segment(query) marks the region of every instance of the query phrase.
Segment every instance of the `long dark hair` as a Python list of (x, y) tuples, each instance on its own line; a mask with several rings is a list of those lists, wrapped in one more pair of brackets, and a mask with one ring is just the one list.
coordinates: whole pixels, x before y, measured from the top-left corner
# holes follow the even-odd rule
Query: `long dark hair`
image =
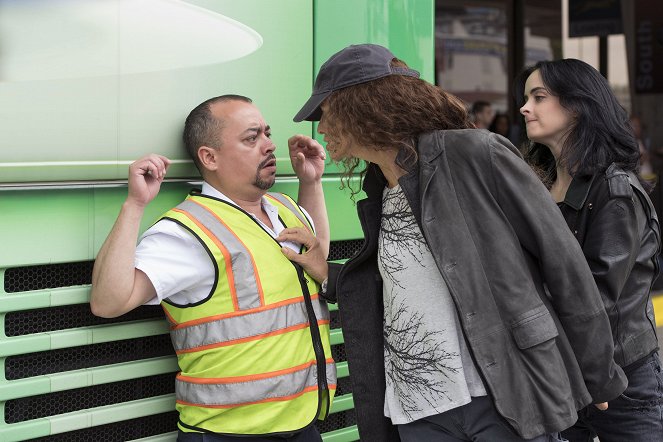
[[(617, 100), (607, 81), (596, 69), (584, 62), (576, 59), (564, 59), (552, 61), (541, 61), (523, 71), (517, 78), (515, 83), (516, 101), (520, 107), (524, 104), (525, 82), (534, 71), (539, 71), (543, 83), (550, 93), (558, 98), (561, 106), (568, 110), (573, 117), (573, 122), (564, 141), (558, 161), (567, 168), (572, 177), (588, 176), (605, 171), (613, 162), (626, 171), (638, 171), (640, 154), (638, 145), (629, 122), (627, 113)], [(547, 185), (551, 185), (556, 179), (556, 166), (555, 159), (549, 149), (540, 143), (530, 142), (525, 156), (528, 162), (539, 171)]]
[[(419, 135), (430, 131), (442, 129), (461, 129), (474, 127), (461, 100), (438, 87), (418, 78), (399, 75), (392, 75), (386, 77), (342, 89), (333, 93), (326, 99), (328, 104), (326, 121), (364, 145), (374, 149), (396, 147), (399, 152), (396, 163), (405, 170), (409, 170), (416, 162), (418, 157), (416, 146)], [(363, 162), (355, 157), (342, 160), (345, 170), (341, 181), (351, 189), (353, 196), (358, 192), (348, 185), (355, 169)], [(407, 67), (405, 63), (396, 58), (392, 60), (392, 66)], [(366, 169), (360, 171), (360, 179), (364, 176)]]
[[(497, 133), (503, 136), (508, 138), (509, 134), (509, 131), (511, 127), (510, 119), (508, 114), (503, 112), (497, 112), (494, 117), (488, 128), (489, 132)], [(499, 121), (501, 119), (506, 120), (507, 132), (504, 134), (497, 132)]]

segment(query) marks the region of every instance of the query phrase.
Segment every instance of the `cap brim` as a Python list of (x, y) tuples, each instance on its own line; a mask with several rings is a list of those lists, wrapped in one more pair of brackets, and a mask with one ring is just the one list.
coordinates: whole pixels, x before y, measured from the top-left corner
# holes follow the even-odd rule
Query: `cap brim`
[(313, 95), (312, 95), (293, 119), (294, 122), (300, 122), (304, 120), (311, 121), (319, 121), (321, 117), (322, 113), (320, 106), (324, 99), (328, 97), (331, 93), (331, 91)]

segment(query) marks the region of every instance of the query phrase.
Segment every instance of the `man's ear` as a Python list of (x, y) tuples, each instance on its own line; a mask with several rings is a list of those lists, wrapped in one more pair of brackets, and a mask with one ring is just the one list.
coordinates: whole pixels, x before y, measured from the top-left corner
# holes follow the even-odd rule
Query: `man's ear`
[(214, 171), (218, 168), (218, 155), (218, 150), (207, 146), (200, 146), (197, 152), (199, 161), (203, 168), (207, 170)]

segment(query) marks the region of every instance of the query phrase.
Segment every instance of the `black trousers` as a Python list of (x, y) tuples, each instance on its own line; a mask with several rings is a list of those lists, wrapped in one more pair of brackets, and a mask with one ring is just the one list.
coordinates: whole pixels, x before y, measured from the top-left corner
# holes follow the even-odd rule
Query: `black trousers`
[(314, 424), (301, 431), (291, 434), (275, 436), (234, 436), (220, 435), (209, 433), (194, 433), (184, 432), (180, 430), (178, 434), (177, 442), (320, 442), (323, 440)]
[(503, 420), (494, 407), (492, 400), (485, 396), (473, 397), (470, 403), (443, 413), (423, 418), (407, 424), (397, 425), (402, 442), (421, 442), (425, 441), (446, 442), (536, 442), (561, 442), (566, 441), (557, 434), (547, 434), (531, 439), (523, 439)]

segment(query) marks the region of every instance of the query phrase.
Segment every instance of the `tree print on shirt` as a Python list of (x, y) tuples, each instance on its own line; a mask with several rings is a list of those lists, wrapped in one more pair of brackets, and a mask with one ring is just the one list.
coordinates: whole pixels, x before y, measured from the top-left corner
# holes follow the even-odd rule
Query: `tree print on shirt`
[(384, 274), (393, 284), (386, 309), (392, 315), (389, 322), (385, 316), (384, 329), (384, 341), (386, 381), (396, 392), (403, 411), (407, 417), (411, 417), (411, 413), (420, 411), (422, 399), (432, 407), (439, 405), (440, 398), (452, 399), (447, 393), (448, 382), (455, 382), (450, 376), (459, 373), (462, 369), (459, 360), (459, 354), (445, 350), (446, 340), (444, 330), (428, 331), (421, 312), (411, 312), (408, 308), (407, 298), (397, 295), (393, 289), (397, 287), (406, 293), (398, 274), (407, 270), (403, 258), (408, 253), (412, 258), (409, 262), (423, 267), (423, 253), (427, 246), (405, 197), (402, 193), (386, 193), (383, 200), (383, 211), (380, 236), (380, 259)]
[(385, 273), (392, 283), (402, 288), (396, 274), (404, 269), (403, 262), (403, 255), (408, 254), (417, 262), (423, 266), (421, 259), (423, 251), (427, 246), (409, 206), (407, 200), (402, 192), (395, 193), (389, 192), (383, 198), (383, 209), (380, 234), (380, 245), (382, 249), (381, 262)]

